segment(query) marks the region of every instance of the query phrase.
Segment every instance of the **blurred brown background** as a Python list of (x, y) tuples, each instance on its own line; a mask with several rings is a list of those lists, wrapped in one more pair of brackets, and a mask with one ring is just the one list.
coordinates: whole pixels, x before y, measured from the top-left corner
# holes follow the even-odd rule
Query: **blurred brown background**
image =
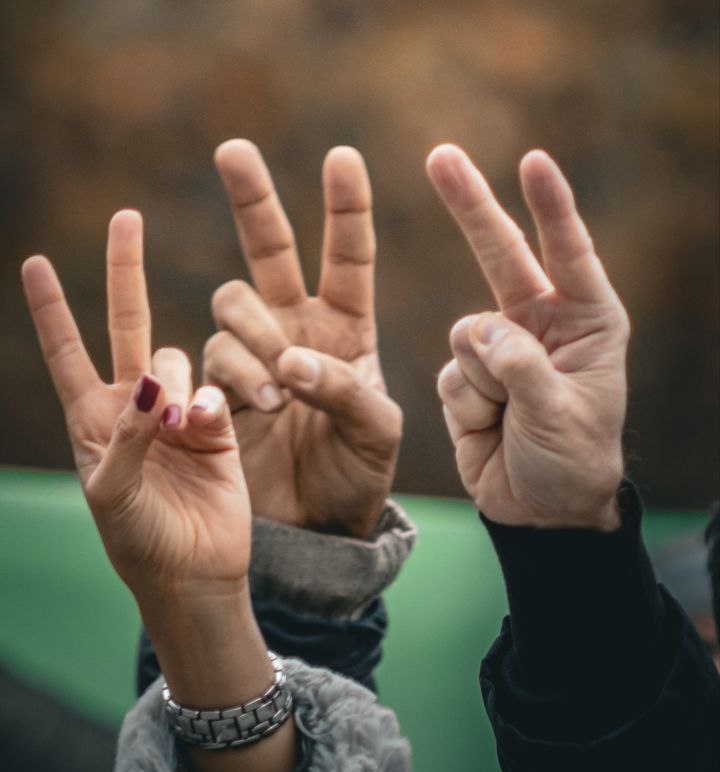
[(92, 354), (109, 371), (104, 322), (103, 246), (107, 219), (120, 206), (138, 206), (146, 217), (148, 262), (156, 345), (181, 344), (197, 360), (211, 325), (209, 298), (216, 285), (246, 273), (211, 157), (214, 146), (233, 135), (251, 138), (264, 152), (300, 242), (310, 287), (317, 278), (321, 228), (320, 164), (333, 144), (354, 144), (365, 154), (374, 183), (379, 246), (377, 287), (381, 347), (389, 389), (406, 411), (406, 434), (396, 488), (406, 492), (461, 495), (434, 390), (434, 377), (448, 356), (447, 332), (454, 319), (492, 303), (466, 246), (424, 179), (423, 158), (438, 141), (455, 140), (470, 150), (521, 225), (531, 227), (521, 202), (514, 168), (523, 150), (542, 145), (557, 157), (569, 175), (608, 269), (634, 320), (627, 443), (635, 476), (653, 506), (705, 506), (718, 492), (718, 131), (717, 9), (715, 0), (637, 0), (625, 4), (596, 0), (459, 0), (436, 3), (382, 0), (236, 0), (10, 0), (0, 10), (0, 154), (1, 296), (0, 463), (42, 466), (71, 466), (61, 413), (37, 348), (18, 285), (20, 259), (37, 251), (53, 256)]

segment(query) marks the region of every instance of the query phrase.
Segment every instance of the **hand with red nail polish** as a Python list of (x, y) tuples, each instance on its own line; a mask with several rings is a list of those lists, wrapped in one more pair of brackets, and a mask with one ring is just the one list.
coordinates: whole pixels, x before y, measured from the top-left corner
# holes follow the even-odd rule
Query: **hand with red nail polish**
[(628, 316), (609, 282), (578, 212), (569, 185), (554, 162), (542, 151), (529, 152), (521, 162), (520, 173), (525, 198), (534, 217), (544, 260), (536, 259), (522, 233), (494, 197), (487, 182), (461, 149), (445, 144), (435, 149), (428, 159), (428, 172), (437, 190), (464, 233), (498, 302), (500, 312), (486, 312), (461, 319), (453, 328), (450, 339), (454, 357), (439, 375), (438, 386), (462, 481), (480, 510), (490, 519), (507, 525), (612, 530), (620, 525), (615, 495), (624, 470), (621, 437), (627, 399), (625, 360), (629, 331)]
[(142, 259), (142, 220), (136, 212), (122, 211), (110, 222), (107, 253), (109, 329), (114, 375), (112, 383), (103, 383), (88, 356), (52, 265), (44, 257), (31, 257), (22, 268), (24, 285), (43, 353), (64, 409), (80, 480), (108, 553), (117, 571), (136, 595), (151, 594), (159, 587), (208, 584), (237, 588), (245, 583), (249, 563), (250, 513), (248, 498), (230, 413), (220, 389), (205, 386), (192, 394), (190, 364), (183, 351), (162, 348), (151, 357), (150, 318)]
[(367, 538), (373, 534), (393, 481), (402, 428), (402, 410), (387, 395), (378, 357), (374, 305), (375, 236), (373, 232), (370, 184), (362, 157), (353, 148), (337, 147), (329, 152), (324, 163), (325, 231), (320, 282), (316, 297), (307, 294), (294, 235), (257, 147), (244, 140), (231, 140), (217, 149), (216, 162), (231, 201), (237, 230), (255, 286), (235, 280), (222, 285), (213, 295), (213, 314), (219, 331), (208, 340), (204, 353), (205, 380), (223, 388), (231, 401), (253, 508), (257, 514), (301, 527)]

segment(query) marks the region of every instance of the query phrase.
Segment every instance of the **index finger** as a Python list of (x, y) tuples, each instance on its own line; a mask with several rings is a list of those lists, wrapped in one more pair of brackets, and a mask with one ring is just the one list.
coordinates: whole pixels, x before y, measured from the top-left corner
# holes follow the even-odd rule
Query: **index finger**
[(521, 231), (496, 200), (488, 184), (463, 151), (452, 145), (440, 145), (428, 156), (427, 167), (430, 178), (468, 240), (501, 309), (506, 311), (551, 289), (552, 285), (528, 246)]
[(25, 261), (22, 267), (22, 277), (24, 289), (45, 361), (64, 409), (77, 399), (101, 384), (101, 380), (87, 353), (74, 319), (65, 299), (61, 284), (49, 260), (41, 256), (34, 256)]
[(224, 143), (216, 151), (215, 160), (231, 205), (236, 227), (250, 272), (260, 295), (268, 304), (277, 306), (292, 305), (305, 299), (306, 293), (293, 232), (276, 193), (270, 174), (256, 146), (247, 140), (235, 139)]
[(328, 153), (323, 169), (323, 181), (325, 205), (325, 228), (319, 296), (335, 307), (355, 316), (373, 315), (374, 307), (374, 276), (376, 245), (372, 217), (372, 197), (370, 184), (363, 158), (357, 150), (349, 147), (336, 147)]

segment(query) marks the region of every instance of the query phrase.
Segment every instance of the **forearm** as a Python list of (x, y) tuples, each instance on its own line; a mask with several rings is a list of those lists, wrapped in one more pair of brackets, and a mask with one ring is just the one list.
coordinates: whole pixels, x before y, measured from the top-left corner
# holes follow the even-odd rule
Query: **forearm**
[[(273, 671), (264, 641), (253, 616), (248, 589), (245, 585), (219, 594), (213, 591), (205, 595), (184, 595), (172, 593), (167, 596), (139, 600), (143, 620), (154, 644), (163, 674), (175, 702), (183, 706), (204, 710), (234, 707), (250, 701), (262, 694), (273, 681)], [(294, 721), (290, 718), (273, 734), (252, 745), (227, 751), (205, 750), (188, 746), (188, 752), (199, 772), (290, 771), (297, 765)]]

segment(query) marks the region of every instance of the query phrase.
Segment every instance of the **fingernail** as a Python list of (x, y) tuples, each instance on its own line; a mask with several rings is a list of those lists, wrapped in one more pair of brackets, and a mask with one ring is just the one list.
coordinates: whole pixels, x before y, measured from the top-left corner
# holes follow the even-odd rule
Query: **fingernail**
[(134, 399), (137, 409), (143, 412), (150, 412), (154, 406), (160, 390), (160, 384), (148, 376), (143, 376), (136, 389), (134, 395)]
[(490, 321), (486, 320), (481, 323), (476, 323), (473, 327), (471, 331), (472, 336), (482, 345), (488, 347), (497, 342), (509, 332), (509, 326), (499, 320), (494, 320)]
[(209, 404), (204, 401), (197, 401), (189, 408), (193, 411), (202, 412), (209, 410)]
[(267, 383), (260, 388), (258, 392), (258, 403), (261, 408), (268, 411), (276, 409), (282, 404), (283, 400), (281, 393), (273, 384)]
[(181, 423), (182, 413), (180, 406), (175, 404), (170, 404), (164, 410), (162, 416), (162, 422), (165, 427), (172, 427), (177, 426)]
[(310, 386), (316, 382), (320, 374), (320, 364), (317, 358), (301, 352), (296, 352), (292, 359), (291, 368), (290, 368), (293, 379), (304, 384)]

